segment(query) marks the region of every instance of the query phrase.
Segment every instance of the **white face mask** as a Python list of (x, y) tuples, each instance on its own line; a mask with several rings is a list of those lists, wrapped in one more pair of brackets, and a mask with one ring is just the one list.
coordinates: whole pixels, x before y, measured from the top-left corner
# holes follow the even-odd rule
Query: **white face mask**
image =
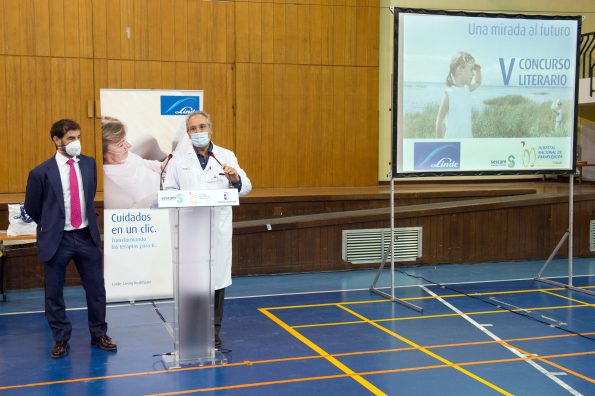
[(72, 157), (80, 155), (81, 151), (81, 145), (80, 140), (74, 140), (68, 144), (64, 146), (63, 146), (66, 153)]

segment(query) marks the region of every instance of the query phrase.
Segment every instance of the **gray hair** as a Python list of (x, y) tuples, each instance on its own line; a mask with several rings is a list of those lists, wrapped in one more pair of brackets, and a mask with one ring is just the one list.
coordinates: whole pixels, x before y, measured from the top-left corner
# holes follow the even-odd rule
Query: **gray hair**
[(203, 111), (195, 111), (190, 113), (189, 113), (186, 119), (186, 127), (188, 127), (188, 123), (190, 119), (195, 117), (197, 116), (201, 116), (205, 117), (208, 123), (210, 129), (212, 126), (211, 116), (207, 113)]

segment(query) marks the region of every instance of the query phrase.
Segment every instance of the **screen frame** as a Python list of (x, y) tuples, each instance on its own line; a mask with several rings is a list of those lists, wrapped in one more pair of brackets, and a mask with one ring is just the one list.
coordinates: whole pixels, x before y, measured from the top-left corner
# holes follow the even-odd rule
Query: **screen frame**
[[(580, 45), (582, 16), (538, 15), (495, 13), (439, 10), (394, 7), (393, 61), (391, 95), (391, 167), (392, 177), (400, 178), (415, 177), (458, 176), (532, 175), (555, 174), (567, 175), (576, 173), (577, 134), (578, 118), (578, 98), (580, 58)], [(574, 75), (574, 104), (571, 135), (572, 139), (572, 153), (571, 168), (557, 169), (542, 168), (534, 170), (529, 169), (523, 170), (492, 170), (442, 171), (398, 172), (399, 135), (397, 118), (400, 112), (398, 95), (400, 82), (399, 77), (399, 17), (401, 13), (452, 16), (518, 19), (553, 20), (572, 20), (577, 22), (576, 57)]]

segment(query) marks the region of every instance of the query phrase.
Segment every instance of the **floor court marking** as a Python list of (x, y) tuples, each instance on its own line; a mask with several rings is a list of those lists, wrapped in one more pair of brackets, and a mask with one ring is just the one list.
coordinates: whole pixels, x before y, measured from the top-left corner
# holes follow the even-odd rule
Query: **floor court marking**
[(538, 355), (525, 351), (522, 349), (515, 346), (511, 346), (523, 354), (527, 355), (533, 359), (541, 361), (556, 368), (561, 370), (566, 373), (568, 373), (582, 379), (595, 384), (595, 380), (591, 378), (569, 369), (556, 363), (549, 361), (546, 357), (542, 357)]
[[(510, 294), (539, 293), (545, 291), (559, 291), (566, 290), (566, 288), (559, 288), (535, 289), (526, 289), (503, 291), (498, 291), (480, 292), (463, 294), (463, 293), (439, 295), (442, 298), (451, 298), (475, 296), (503, 295)], [(336, 303), (321, 303), (317, 304), (309, 304), (285, 306), (281, 306), (267, 307), (267, 310), (292, 309), (298, 309), (318, 307), (331, 306), (338, 304)], [(389, 303), (392, 301), (385, 299), (377, 299), (373, 300), (368, 300), (344, 302), (341, 304), (349, 305), (353, 305), (373, 303)], [(431, 296), (405, 297), (399, 299), (406, 301), (435, 300), (437, 297)], [(406, 286), (409, 287), (423, 287), (421, 286)]]
[[(502, 346), (515, 355), (522, 358), (527, 356), (526, 354), (519, 352), (519, 350), (502, 341), (503, 340), (493, 332), (482, 326), (468, 315), (464, 313), (452, 304), (444, 299), (441, 298), (432, 291), (423, 286), (421, 288), (427, 293), (436, 297), (440, 302), (453, 311), (459, 314), (465, 320), (490, 338), (499, 342)], [(554, 375), (553, 375), (540, 365), (531, 360), (526, 360), (527, 364), (528, 364), (567, 391), (576, 396), (582, 395), (577, 391), (569, 385)]]
[[(589, 306), (583, 305), (572, 305), (570, 306), (557, 306), (539, 307), (523, 309), (502, 309), (490, 311), (476, 311), (463, 313), (467, 315), (483, 315), (498, 314), (523, 311), (527, 310), (537, 311), (555, 309), (561, 309), (584, 308)], [(377, 323), (415, 320), (432, 319), (454, 317), (459, 317), (462, 315), (455, 313), (449, 314), (440, 314), (421, 316), (415, 316), (395, 318), (372, 319), (370, 320)], [(333, 326), (359, 324), (363, 324), (367, 322), (361, 320), (359, 321), (354, 321), (336, 322), (312, 324), (296, 325), (291, 327), (298, 329), (303, 328), (323, 327)], [(337, 306), (340, 303), (336, 303)]]
[(592, 307), (595, 307), (595, 304), (592, 304), (566, 296), (551, 292), (552, 291), (542, 290), (543, 293), (558, 297), (564, 299), (579, 303), (585, 305)]
[[(180, 372), (209, 370), (210, 369), (221, 369), (233, 367), (285, 362), (292, 361), (315, 359), (323, 359), (325, 356), (317, 355), (308, 355), (295, 357), (249, 361), (212, 366), (207, 366), (191, 367), (167, 370), (159, 370), (148, 372), (140, 372), (91, 377), (78, 378), (74, 379), (4, 386), (0, 386), (0, 391), (4, 390), (65, 384), (94, 381), (126, 378), (149, 375), (166, 374)], [(396, 348), (384, 350), (377, 350), (350, 352), (328, 355), (335, 357), (343, 357), (367, 354), (389, 353), (396, 352), (418, 350), (413, 347), (407, 347), (405, 348)], [(373, 372), (359, 373), (361, 375), (376, 374), (380, 374), (388, 372), (396, 372), (426, 370), (437, 368), (447, 368), (447, 365), (434, 365), (430, 366), (423, 366), (377, 371)], [(577, 334), (562, 334), (558, 335), (516, 338), (504, 340), (502, 342), (512, 342), (533, 341), (573, 337), (577, 337)], [(525, 358), (513, 358), (493, 360), (464, 362), (457, 363), (462, 366), (468, 366), (488, 364), (514, 362), (531, 359), (535, 357), (527, 357)], [(498, 342), (493, 341), (481, 341), (462, 343), (430, 345), (423, 346), (424, 348), (431, 349), (453, 347), (461, 347), (485, 344), (494, 344)], [(570, 353), (540, 356), (532, 355), (543, 359), (548, 359), (568, 357), (578, 357), (582, 356), (595, 355), (595, 351), (587, 351)], [(341, 374), (336, 378), (348, 377), (348, 374)], [(595, 334), (594, 332), (585, 333), (585, 335)]]
[[(227, 365), (214, 367), (187, 368), (176, 370), (166, 370), (158, 371), (122, 374), (118, 374), (111, 376), (95, 377), (66, 380), (20, 385), (5, 387), (0, 387), (0, 390), (33, 386), (37, 386), (87, 381), (128, 377), (166, 373), (170, 373), (174, 371), (186, 371), (202, 369), (225, 367), (231, 367), (239, 365), (246, 365), (257, 364), (314, 358), (321, 358), (321, 356), (305, 356), (301, 357), (275, 359), (250, 362), (232, 363)], [(578, 334), (567, 334), (552, 336), (526, 337), (508, 340), (509, 341), (529, 341), (539, 339), (548, 338), (571, 337), (571, 336), (595, 334), (595, 332), (589, 332)], [(548, 288), (550, 289), (526, 290), (512, 290), (504, 292), (485, 292), (480, 294), (493, 294), (497, 293), (502, 294), (518, 293), (557, 290), (566, 290), (566, 288)], [(475, 343), (462, 343), (458, 344), (451, 344), (454, 346), (462, 346), (474, 344)], [(159, 301), (158, 304), (171, 304), (171, 302), (165, 301)], [(415, 297), (413, 299), (426, 299), (429, 297)], [(137, 303), (134, 305), (147, 305), (151, 303)], [(485, 313), (500, 313), (500, 311), (489, 311)], [(433, 348), (442, 347), (441, 346), (427, 346), (427, 348)], [(120, 307), (130, 307), (130, 304), (124, 304)], [(348, 356), (348, 353), (333, 356)], [(572, 308), (578, 306), (567, 306), (562, 308)], [(80, 310), (86, 308), (73, 308), (72, 310)], [(13, 315), (17, 313), (0, 314), (1, 315)], [(368, 353), (378, 353), (382, 351), (372, 351)], [(594, 288), (595, 286), (588, 286), (584, 288)], [(549, 309), (554, 307), (546, 307), (542, 309)], [(574, 353), (567, 356), (576, 356)], [(275, 309), (282, 309), (285, 307), (279, 307)], [(303, 305), (299, 307), (307, 307), (307, 305)], [(335, 303), (326, 305), (337, 305)], [(448, 343), (443, 346), (450, 346)], [(550, 358), (559, 357), (557, 355)], [(402, 286), (405, 287), (414, 287), (412, 286)], [(455, 297), (460, 295), (451, 295)], [(355, 303), (363, 303), (361, 302), (352, 302)]]
[[(226, 297), (225, 300), (243, 299), (284, 296), (307, 294), (330, 293), (360, 291), (368, 291), (369, 287), (364, 289), (342, 289), (327, 291), (316, 291), (260, 295), (248, 296)], [(538, 292), (548, 290), (554, 291), (567, 289), (559, 286), (558, 288), (513, 290), (502, 292), (491, 292), (469, 293), (470, 296), (483, 295), (510, 294)], [(535, 278), (521, 278), (517, 279), (480, 281), (472, 282), (440, 283), (445, 286), (454, 285), (473, 284), (520, 281), (531, 280)], [(107, 308), (124, 308), (134, 306), (143, 306), (150, 305), (153, 303), (141, 301), (133, 304), (127, 303), (108, 303)], [(9, 316), (31, 314), (44, 314), (45, 310), (34, 310), (32, 311), (24, 311), (0, 313), (0, 317), (5, 316)], [(395, 288), (410, 288), (424, 286), (437, 286), (434, 284), (425, 284), (421, 285), (415, 285), (395, 286)], [(432, 299), (433, 297), (426, 296), (422, 297), (402, 298), (404, 300), (415, 300)], [(164, 305), (173, 304), (173, 300), (166, 300), (156, 301), (156, 304), (162, 304)], [(68, 311), (86, 310), (86, 307), (75, 307), (65, 309)], [(445, 297), (462, 297), (466, 294), (455, 294), (442, 296)], [(391, 302), (385, 299), (371, 300), (368, 302)], [(576, 275), (575, 277), (590, 277), (595, 275)], [(303, 305), (299, 306), (295, 306), (295, 308), (301, 308), (308, 307), (308, 305)], [(595, 286), (582, 286), (586, 289), (595, 288)], [(319, 306), (330, 305), (335, 303), (329, 303), (327, 304), (314, 304)], [(351, 302), (351, 304), (361, 304), (366, 302)], [(278, 309), (275, 307), (266, 308), (270, 310)], [(390, 287), (382, 287), (379, 289), (387, 289)], [(289, 307), (281, 307), (280, 309), (288, 309)]]
[(292, 328), (283, 321), (263, 308), (259, 308), (258, 310), (274, 322), (293, 336), (313, 350), (339, 369), (371, 392), (375, 395), (387, 395), (372, 384), (335, 358), (326, 352), (326, 351)]
[(360, 314), (350, 309), (339, 304), (338, 306), (342, 309), (363, 320), (375, 327), (381, 330), (420, 351), (432, 357), (466, 375), (502, 394), (507, 395), (512, 395), (512, 394), (492, 383), (474, 374), (457, 364), (452, 362), (412, 341), (372, 321)]
[[(244, 388), (300, 382), (323, 380), (329, 379), (348, 378), (348, 374), (337, 374), (337, 375), (313, 377), (307, 377), (296, 379), (283, 380), (241, 384), (217, 387), (192, 389), (147, 395), (145, 396), (168, 395), (175, 395), (206, 392), (231, 389)], [(431, 365), (416, 367), (392, 369), (381, 370), (356, 373), (362, 376), (399, 373), (449, 368), (453, 368), (446, 364), (440, 364), (438, 365)], [(470, 362), (464, 362), (458, 364), (461, 366), (468, 366), (494, 364), (511, 363), (533, 359), (530, 356), (525, 358), (512, 358)], [(544, 358), (560, 358), (564, 357), (575, 356), (575, 354), (559, 354), (541, 357)], [(578, 355), (588, 355), (595, 354), (595, 350), (594, 352), (580, 353)]]

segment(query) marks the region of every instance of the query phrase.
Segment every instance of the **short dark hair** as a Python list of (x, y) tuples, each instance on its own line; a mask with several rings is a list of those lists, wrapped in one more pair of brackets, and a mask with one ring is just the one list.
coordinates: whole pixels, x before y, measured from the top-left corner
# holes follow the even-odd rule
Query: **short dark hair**
[(62, 119), (55, 122), (52, 126), (50, 131), (50, 135), (53, 140), (54, 135), (60, 139), (68, 132), (74, 130), (80, 130), (80, 125), (76, 122), (72, 120), (68, 119)]

